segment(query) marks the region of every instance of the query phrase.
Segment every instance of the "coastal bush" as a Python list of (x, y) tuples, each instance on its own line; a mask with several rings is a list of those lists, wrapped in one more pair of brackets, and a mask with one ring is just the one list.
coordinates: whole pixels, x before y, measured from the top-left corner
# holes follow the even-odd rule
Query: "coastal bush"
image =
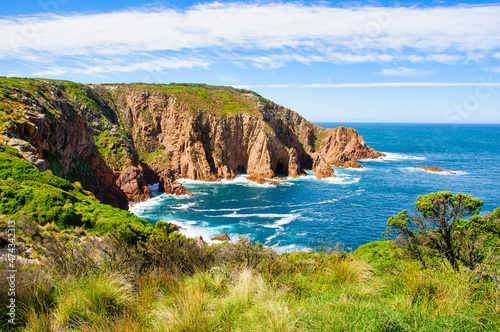
[(408, 216), (408, 211), (404, 210), (400, 213), (389, 218), (386, 235), (395, 239), (396, 243), (404, 248), (416, 258), (420, 260), (425, 268), (426, 257), (446, 259), (454, 270), (458, 271), (460, 264), (468, 268), (473, 268), (484, 259), (485, 252), (491, 245), (499, 242), (498, 219), (495, 213), (484, 217), (479, 215), (483, 202), (469, 195), (461, 194), (454, 195), (450, 192), (438, 192), (418, 197), (415, 207), (418, 212)]

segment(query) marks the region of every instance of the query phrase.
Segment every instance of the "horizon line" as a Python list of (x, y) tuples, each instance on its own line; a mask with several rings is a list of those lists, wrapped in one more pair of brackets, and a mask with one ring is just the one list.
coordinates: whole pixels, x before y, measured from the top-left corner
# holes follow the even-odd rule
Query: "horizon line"
[(381, 83), (383, 82), (369, 83), (334, 83), (296, 84), (272, 84), (250, 85), (232, 85), (233, 88), (249, 89), (260, 88), (372, 88), (395, 87), (457, 87), (464, 86), (462, 87), (479, 86), (500, 87), (500, 82), (489, 82), (482, 78), (480, 82), (389, 82)]

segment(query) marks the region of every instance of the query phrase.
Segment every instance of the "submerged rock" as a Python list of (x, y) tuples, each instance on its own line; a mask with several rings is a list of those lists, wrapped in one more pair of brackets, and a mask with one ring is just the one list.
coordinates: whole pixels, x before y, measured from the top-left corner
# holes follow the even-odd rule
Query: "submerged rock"
[(259, 184), (264, 184), (279, 185), (279, 182), (273, 181), (260, 176), (255, 175), (251, 175), (247, 177), (246, 178), (246, 179)]
[(456, 173), (449, 170), (445, 170), (437, 167), (431, 166), (418, 166), (417, 169), (421, 169), (430, 172), (439, 173), (443, 173), (452, 174), (452, 175), (456, 174)]

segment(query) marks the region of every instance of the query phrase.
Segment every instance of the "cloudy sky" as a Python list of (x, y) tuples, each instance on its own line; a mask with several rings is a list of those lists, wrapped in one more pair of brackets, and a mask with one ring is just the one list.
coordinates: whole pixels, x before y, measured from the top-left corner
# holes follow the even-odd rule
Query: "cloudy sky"
[(157, 83), (186, 82), (228, 85), (250, 89), (315, 121), (350, 122), (429, 122), (452, 123), (500, 123), (500, 3), (483, 1), (453, 2), (449, 1), (413, 2), (368, 1), (346, 2), (322, 1), (313, 2), (265, 1), (174, 1), (30, 0), (26, 1), (2, 0), (0, 11), (0, 75), (62, 79), (86, 83), (153, 82)]

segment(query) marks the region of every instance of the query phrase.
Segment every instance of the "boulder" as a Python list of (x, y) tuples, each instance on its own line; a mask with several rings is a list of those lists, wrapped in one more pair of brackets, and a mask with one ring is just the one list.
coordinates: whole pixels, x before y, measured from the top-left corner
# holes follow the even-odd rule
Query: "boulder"
[(219, 235), (215, 237), (211, 238), (211, 240), (224, 241), (230, 241), (230, 240), (229, 236), (225, 233), (220, 235)]
[(256, 183), (261, 184), (267, 184), (278, 185), (279, 183), (275, 181), (269, 180), (261, 176), (255, 175), (249, 175), (249, 176), (245, 178)]
[(167, 177), (162, 176), (160, 178), (158, 190), (159, 192), (163, 192), (167, 194), (181, 195), (185, 195), (194, 196), (189, 190), (182, 186), (183, 185), (174, 179)]
[(148, 186), (148, 183), (142, 169), (134, 166), (130, 166), (123, 169), (116, 183), (120, 189), (124, 192), (130, 202), (136, 202), (143, 201), (152, 197), (152, 194)]
[(204, 241), (202, 236), (198, 236), (193, 239), (195, 243), (196, 244), (201, 247), (207, 244), (206, 243), (205, 241)]
[(323, 156), (317, 154), (314, 156), (313, 163), (313, 171), (314, 171), (317, 178), (320, 179), (331, 177), (335, 177), (334, 171), (326, 162)]

